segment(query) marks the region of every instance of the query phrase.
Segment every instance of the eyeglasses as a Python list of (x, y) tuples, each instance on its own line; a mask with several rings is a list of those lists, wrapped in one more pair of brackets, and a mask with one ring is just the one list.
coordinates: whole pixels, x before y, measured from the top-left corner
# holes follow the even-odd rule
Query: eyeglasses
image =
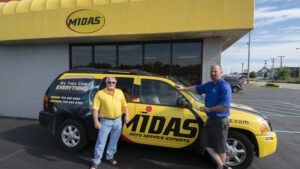
[(117, 82), (113, 82), (109, 81), (106, 83), (111, 84), (115, 84)]

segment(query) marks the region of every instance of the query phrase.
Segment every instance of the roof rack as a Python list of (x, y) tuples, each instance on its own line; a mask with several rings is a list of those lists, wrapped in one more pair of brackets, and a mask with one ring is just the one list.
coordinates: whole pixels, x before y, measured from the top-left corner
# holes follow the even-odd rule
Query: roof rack
[(77, 68), (64, 72), (67, 73), (93, 73), (110, 74), (118, 74), (135, 75), (152, 76), (161, 76), (159, 75), (147, 72), (143, 70), (137, 69), (124, 70), (112, 69), (105, 69), (87, 68)]

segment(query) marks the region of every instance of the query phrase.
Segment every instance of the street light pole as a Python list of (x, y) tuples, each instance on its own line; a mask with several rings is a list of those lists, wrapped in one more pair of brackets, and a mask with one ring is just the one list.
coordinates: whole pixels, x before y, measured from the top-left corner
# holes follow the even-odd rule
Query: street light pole
[(243, 75), (243, 71), (244, 63), (242, 63), (242, 70), (241, 75)]
[(277, 56), (280, 57), (280, 68), (282, 68), (282, 58), (286, 56)]
[(248, 44), (248, 66), (247, 79), (247, 84), (249, 84), (249, 79), (250, 65), (250, 46), (251, 34), (251, 30), (249, 33), (249, 40), (247, 44)]

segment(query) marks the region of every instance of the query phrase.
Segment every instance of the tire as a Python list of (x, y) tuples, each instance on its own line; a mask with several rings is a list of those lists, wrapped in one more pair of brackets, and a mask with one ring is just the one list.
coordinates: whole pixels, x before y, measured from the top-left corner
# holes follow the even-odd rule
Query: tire
[(239, 92), (239, 88), (235, 86), (235, 87), (232, 88), (232, 92), (234, 93), (238, 93)]
[(59, 143), (62, 148), (67, 151), (74, 152), (80, 151), (83, 147), (84, 148), (87, 143), (87, 139), (86, 132), (81, 122), (80, 122), (76, 120), (67, 120), (61, 123), (59, 127), (57, 137)]
[[(229, 131), (228, 135), (227, 144), (227, 148), (228, 150), (226, 154), (226, 161), (225, 163), (230, 166), (234, 169), (247, 169), (250, 165), (252, 162), (254, 158), (254, 147), (252, 143), (250, 140), (248, 140), (250, 139), (240, 132), (236, 131)], [(240, 161), (236, 160), (239, 159)]]

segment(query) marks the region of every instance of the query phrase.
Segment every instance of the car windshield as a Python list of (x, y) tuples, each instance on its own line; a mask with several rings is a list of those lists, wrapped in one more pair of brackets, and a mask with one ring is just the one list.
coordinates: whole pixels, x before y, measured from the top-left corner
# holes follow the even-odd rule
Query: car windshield
[[(190, 86), (191, 83), (186, 80), (185, 80), (181, 78), (176, 77), (172, 77), (171, 80), (175, 83), (184, 87)], [(186, 92), (197, 101), (203, 103), (204, 101), (204, 97), (200, 95), (193, 92), (187, 91)]]

